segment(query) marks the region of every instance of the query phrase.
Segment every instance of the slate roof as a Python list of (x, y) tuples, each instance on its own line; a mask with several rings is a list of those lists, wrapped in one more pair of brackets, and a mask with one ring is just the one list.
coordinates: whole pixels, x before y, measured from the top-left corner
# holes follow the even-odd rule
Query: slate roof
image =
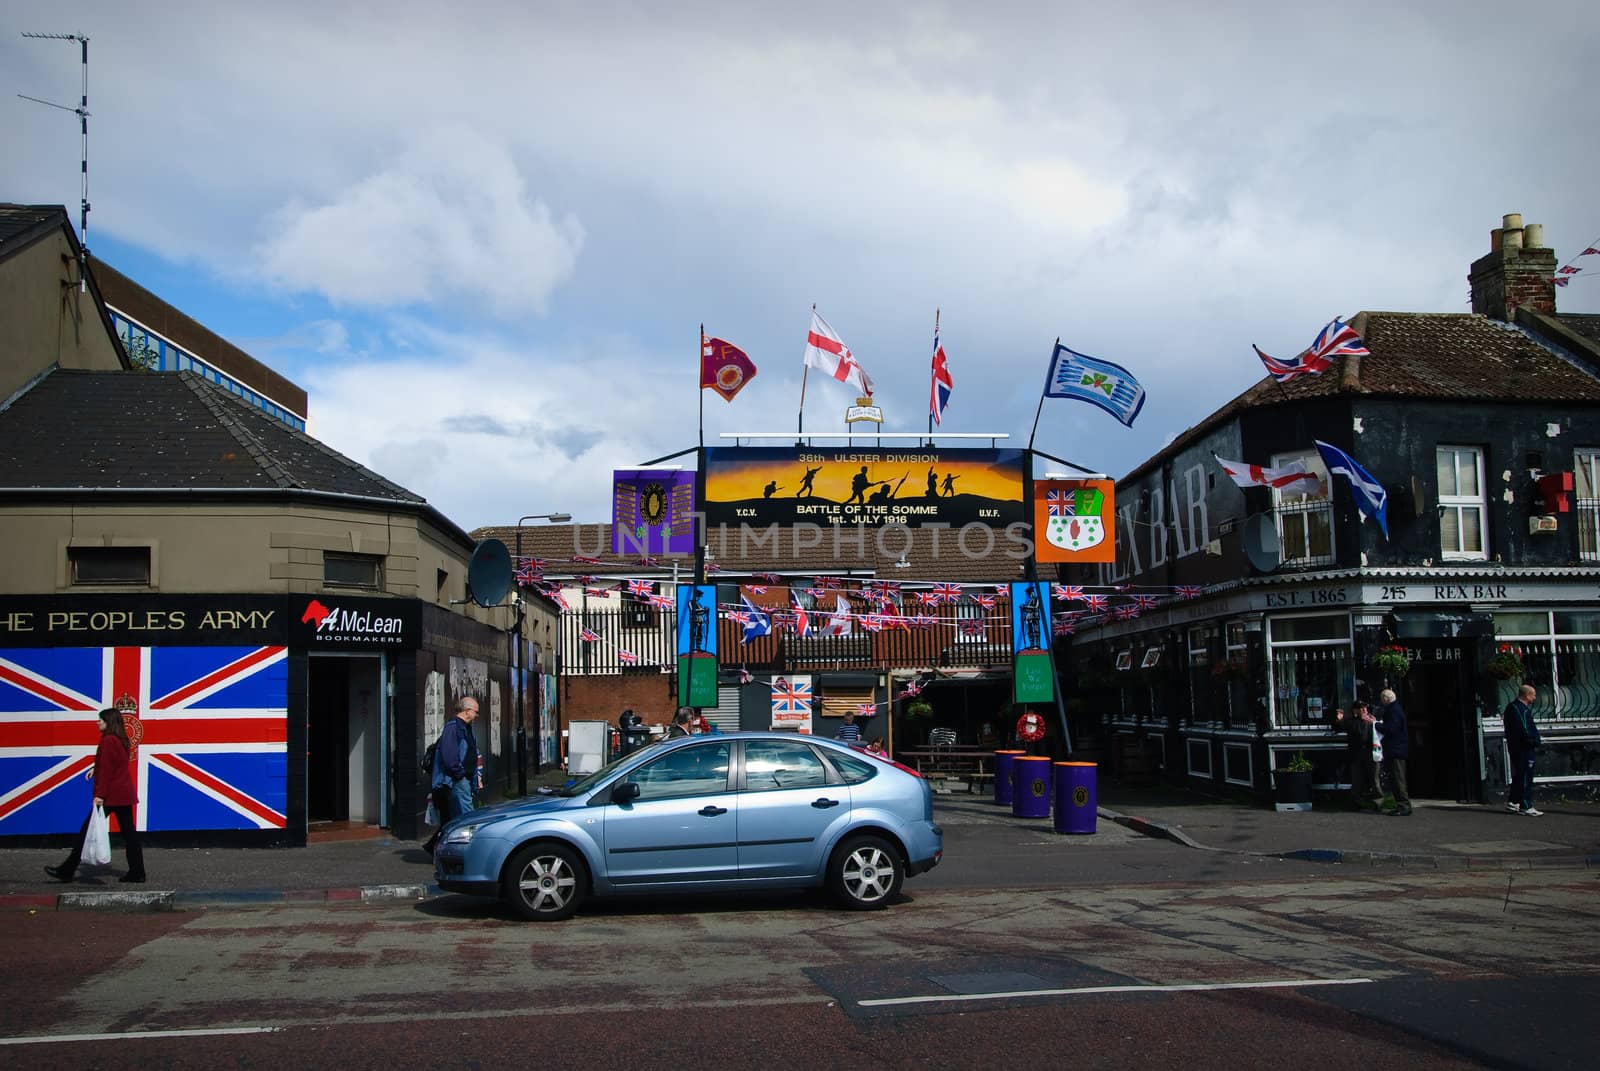
[(0, 259), (4, 259), (41, 236), (54, 230), (67, 222), (64, 209), (58, 206), (23, 205), (10, 203), (0, 203)]
[[(912, 529), (885, 533), (880, 541), (873, 531), (866, 532), (859, 547), (852, 533), (842, 533), (836, 547), (831, 530), (779, 528), (776, 541), (760, 528), (742, 543), (738, 529), (708, 533), (709, 560), (719, 568), (709, 579), (746, 576), (757, 571), (799, 576), (853, 574), (909, 582), (935, 581), (984, 583), (1022, 580), (1019, 558), (1009, 557), (1003, 530), (997, 530), (993, 550), (983, 554), (988, 541), (970, 532), (965, 553), (955, 530)], [(521, 555), (545, 560), (545, 574), (555, 579), (584, 574), (599, 576), (671, 576), (674, 564), (685, 582), (693, 575), (693, 555), (653, 555), (656, 565), (641, 565), (637, 554), (611, 554), (611, 524), (537, 525), (520, 528)], [(515, 556), (518, 552), (518, 529), (514, 526), (485, 526), (471, 532), (473, 539), (499, 538)], [(570, 562), (574, 555), (599, 558), (601, 565)], [(905, 568), (895, 566), (910, 535)], [(808, 545), (820, 536), (820, 545)]]
[(1592, 342), (1600, 345), (1600, 314), (1568, 314), (1562, 313), (1556, 317), (1563, 325)]
[(103, 372), (55, 369), (0, 411), (0, 493), (28, 489), (117, 490), (222, 490), (299, 491), (361, 496), (415, 506), (426, 505), (425, 500), (192, 373)]
[[(1349, 321), (1371, 351), (1367, 356), (1340, 358), (1329, 371), (1280, 383), (1267, 376), (1181, 434), (1159, 452), (1133, 468), (1123, 479), (1133, 478), (1244, 411), (1311, 399), (1342, 396), (1400, 397), (1434, 401), (1519, 402), (1600, 402), (1600, 382), (1520, 327), (1473, 313), (1362, 312)], [(1562, 316), (1561, 321), (1577, 330), (1576, 317)]]

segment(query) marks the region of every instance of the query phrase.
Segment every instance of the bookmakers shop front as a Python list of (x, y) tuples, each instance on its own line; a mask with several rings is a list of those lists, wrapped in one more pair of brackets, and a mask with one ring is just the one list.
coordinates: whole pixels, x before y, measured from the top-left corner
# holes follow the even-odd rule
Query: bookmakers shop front
[[(1200, 598), (1078, 633), (1071, 652), (1078, 699), (1110, 735), (1110, 761), (1159, 770), (1166, 779), (1267, 795), (1273, 790), (1273, 772), (1299, 751), (1313, 762), (1319, 789), (1347, 788), (1346, 741), (1333, 727), (1333, 711), (1359, 698), (1374, 702), (1385, 686), (1396, 691), (1410, 722), (1409, 783), (1413, 796), (1479, 802), (1501, 798), (1509, 776), (1500, 715), (1523, 679), (1540, 689), (1534, 713), (1544, 739), (1534, 780), (1537, 792), (1590, 795), (1600, 792), (1600, 611), (1594, 610), (1600, 575), (1588, 570), (1369, 569), (1356, 573), (1244, 581)], [(1386, 648), (1401, 648), (1409, 664), (1403, 674), (1374, 663), (1374, 655)], [(1522, 678), (1505, 675), (1506, 654), (1522, 664)]]
[[(453, 688), (476, 688), (486, 712), (506, 673), (503, 633), (414, 599), (321, 595), (44, 595), (0, 597), (0, 841), (57, 840), (76, 832), (90, 800), (83, 773), (92, 767), (97, 737), (95, 713), (110, 706), (122, 710), (133, 750), (140, 827), (171, 843), (305, 845), (310, 830), (334, 822), (392, 828), (402, 837), (415, 833), (415, 761), (427, 709), (442, 712)], [(424, 627), (437, 614), (451, 627)], [(431, 705), (422, 693), (430, 687), (438, 696)]]

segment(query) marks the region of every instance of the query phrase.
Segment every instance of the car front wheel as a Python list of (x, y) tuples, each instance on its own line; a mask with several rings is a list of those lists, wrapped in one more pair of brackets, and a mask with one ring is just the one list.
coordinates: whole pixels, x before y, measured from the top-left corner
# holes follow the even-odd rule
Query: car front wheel
[(885, 907), (898, 894), (904, 879), (903, 867), (894, 847), (882, 838), (874, 836), (860, 836), (847, 841), (836, 850), (830, 863), (829, 886), (833, 894), (844, 907), (853, 910), (873, 910)]
[(536, 921), (560, 921), (568, 918), (576, 912), (583, 898), (586, 873), (582, 859), (574, 849), (558, 843), (540, 843), (524, 847), (514, 855), (506, 871), (504, 894), (509, 904), (524, 919)]

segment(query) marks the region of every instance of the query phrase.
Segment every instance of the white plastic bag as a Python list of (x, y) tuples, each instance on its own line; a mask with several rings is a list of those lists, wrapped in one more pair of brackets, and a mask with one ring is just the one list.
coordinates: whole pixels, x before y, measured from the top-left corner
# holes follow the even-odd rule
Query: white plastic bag
[(111, 859), (108, 819), (102, 805), (96, 804), (86, 833), (82, 859), (84, 863), (95, 865), (108, 865)]
[(1383, 761), (1382, 739), (1383, 735), (1381, 731), (1374, 725), (1373, 732), (1372, 755), (1372, 761), (1376, 763)]
[(435, 801), (430, 795), (426, 808), (424, 819), (425, 824), (432, 826), (437, 826), (440, 824), (439, 815)]

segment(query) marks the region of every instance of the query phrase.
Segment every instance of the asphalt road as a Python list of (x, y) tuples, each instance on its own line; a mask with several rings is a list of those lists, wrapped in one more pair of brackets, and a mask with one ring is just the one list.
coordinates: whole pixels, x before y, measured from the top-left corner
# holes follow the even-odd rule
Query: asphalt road
[(16, 1067), (468, 1067), (618, 1065), (630, 1067), (1080, 1066), (1467, 1067), (1593, 1067), (1592, 1009), (1600, 995), (1600, 887), (1593, 871), (1359, 872), (1313, 868), (1312, 873), (1234, 881), (1139, 881), (1042, 889), (908, 885), (909, 896), (882, 913), (842, 913), (816, 896), (599, 904), (565, 925), (522, 925), (489, 901), (449, 895), (415, 904), (289, 906), (185, 913), (17, 912), (0, 916), (0, 1059)]

